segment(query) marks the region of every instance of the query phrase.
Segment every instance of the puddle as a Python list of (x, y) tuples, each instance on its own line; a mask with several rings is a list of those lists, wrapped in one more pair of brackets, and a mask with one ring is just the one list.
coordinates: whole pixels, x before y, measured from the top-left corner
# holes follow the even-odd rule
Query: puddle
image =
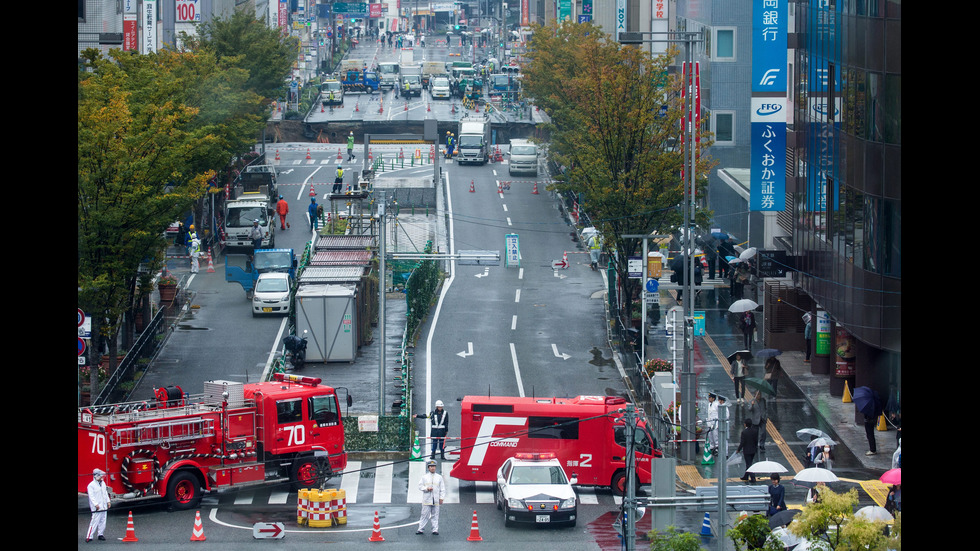
[(602, 351), (595, 347), (594, 347), (589, 351), (593, 357), (588, 363), (598, 366), (604, 366), (613, 365), (614, 361), (611, 357), (608, 359), (603, 359)]

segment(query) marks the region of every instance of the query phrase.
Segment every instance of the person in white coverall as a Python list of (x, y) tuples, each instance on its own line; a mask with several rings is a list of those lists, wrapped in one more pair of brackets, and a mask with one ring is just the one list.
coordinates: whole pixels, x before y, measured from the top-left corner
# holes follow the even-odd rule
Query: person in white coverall
[(436, 472), (437, 462), (430, 459), (427, 463), (427, 471), (422, 477), (419, 483), (419, 489), (423, 492), (422, 503), (422, 509), (417, 535), (423, 534), (423, 530), (431, 519), (433, 535), (438, 535), (439, 517), (440, 507), (445, 498), (446, 492), (445, 482), (442, 476)]
[(104, 533), (106, 524), (107, 510), (110, 506), (110, 501), (107, 488), (103, 480), (105, 472), (96, 468), (93, 472), (93, 481), (89, 483), (87, 490), (92, 516), (86, 536), (86, 542), (90, 542), (96, 534), (99, 540), (105, 540)]
[(194, 239), (191, 243), (190, 251), (191, 261), (191, 273), (198, 273), (199, 271), (201, 250), (200, 244), (200, 240)]

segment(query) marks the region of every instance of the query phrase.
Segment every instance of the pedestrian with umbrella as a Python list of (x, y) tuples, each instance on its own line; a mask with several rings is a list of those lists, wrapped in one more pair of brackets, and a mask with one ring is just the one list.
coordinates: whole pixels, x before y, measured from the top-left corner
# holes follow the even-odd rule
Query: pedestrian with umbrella
[(882, 414), (882, 403), (879, 394), (869, 387), (863, 386), (855, 389), (853, 397), (853, 402), (857, 410), (865, 416), (864, 424), (866, 435), (870, 450), (864, 454), (871, 457), (877, 454), (877, 449), (874, 431), (876, 421)]
[(748, 350), (751, 350), (751, 345), (756, 328), (756, 324), (755, 317), (752, 311), (746, 311), (742, 313), (740, 320), (740, 325), (743, 335), (743, 347)]
[[(763, 380), (769, 383), (773, 390), (772, 398), (775, 400), (778, 389), (778, 383), (784, 372), (778, 357), (779, 351), (774, 349), (765, 349), (758, 354), (757, 357), (765, 357), (764, 374)], [(762, 353), (774, 350), (777, 354), (766, 357)]]
[(673, 272), (671, 276), (670, 281), (678, 284), (680, 288), (678, 289), (676, 298), (677, 302), (682, 302), (682, 298), (684, 287), (684, 270), (686, 266), (686, 259), (685, 255), (679, 254), (670, 261), (670, 267)]
[(759, 434), (758, 445), (759, 452), (765, 453), (765, 446), (768, 416), (766, 401), (761, 391), (757, 390), (749, 406), (749, 418), (758, 429)]

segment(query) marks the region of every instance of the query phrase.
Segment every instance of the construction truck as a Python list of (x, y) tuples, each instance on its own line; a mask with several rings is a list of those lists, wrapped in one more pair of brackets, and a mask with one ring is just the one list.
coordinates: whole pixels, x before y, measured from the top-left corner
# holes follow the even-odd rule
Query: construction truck
[(257, 249), (251, 255), (237, 254), (225, 254), (225, 276), (226, 282), (238, 283), (243, 287), (247, 299), (252, 299), (256, 281), (262, 273), (273, 272), (288, 272), (292, 279), (295, 280), (298, 262), (293, 249)]
[(368, 69), (366, 64), (361, 60), (343, 60), (341, 64), (341, 84), (345, 92), (373, 93), (379, 89), (379, 80), (377, 72)]
[(396, 97), (401, 96), (407, 97), (412, 96), (420, 97), (422, 92), (422, 70), (420, 66), (416, 65), (401, 65), (398, 88), (396, 90)]
[(469, 116), (460, 120), (457, 136), (457, 144), (458, 154), (455, 161), (459, 164), (472, 163), (484, 164), (489, 160), (490, 146), (490, 123), (485, 112), (479, 116)]
[(424, 88), (428, 89), (433, 77), (444, 76), (449, 76), (444, 62), (439, 62), (427, 61), (422, 63), (422, 82)]
[[(277, 373), (272, 381), (255, 383), (215, 380), (205, 382), (202, 395), (188, 395), (177, 385), (154, 389), (154, 400), (78, 408), (77, 492), (84, 495), (94, 469), (106, 471), (105, 481), (116, 502), (165, 498), (176, 510), (196, 508), (205, 492), (267, 484), (290, 484), (294, 489), (323, 487), (326, 480), (347, 467), (347, 457), (340, 405), (335, 389), (321, 384), (322, 379)], [(348, 408), (353, 401), (348, 394)]]
[(378, 72), (380, 76), (379, 88), (383, 90), (386, 89), (393, 90), (398, 84), (399, 67), (398, 63), (392, 62), (383, 62), (378, 64)]

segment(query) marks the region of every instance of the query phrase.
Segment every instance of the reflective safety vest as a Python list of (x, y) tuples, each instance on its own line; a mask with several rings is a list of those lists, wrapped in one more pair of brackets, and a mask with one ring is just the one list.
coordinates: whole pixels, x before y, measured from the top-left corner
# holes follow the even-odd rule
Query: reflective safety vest
[(342, 168), (338, 167), (337, 172), (336, 174), (337, 178), (343, 178), (343, 176), (344, 172)]

